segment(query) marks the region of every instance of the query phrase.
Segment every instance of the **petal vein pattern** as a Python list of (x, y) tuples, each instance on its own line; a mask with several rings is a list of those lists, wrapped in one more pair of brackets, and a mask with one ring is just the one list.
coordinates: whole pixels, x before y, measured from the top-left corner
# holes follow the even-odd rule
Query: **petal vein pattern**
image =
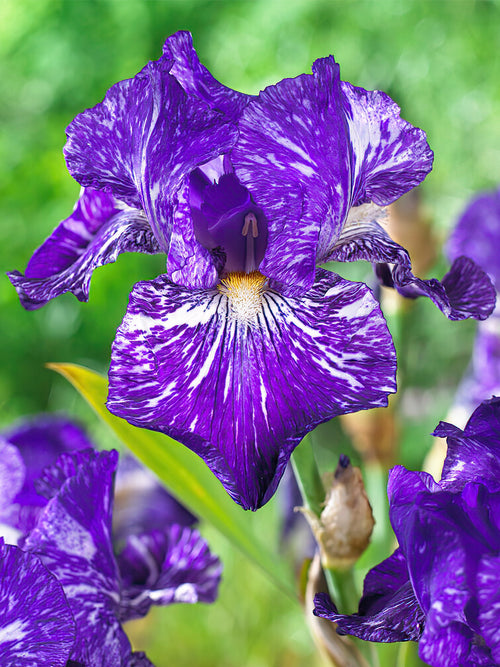
[(133, 424), (166, 433), (189, 447), (204, 459), (236, 501), (246, 508), (256, 509), (272, 496), (292, 452), (303, 436), (318, 424), (339, 414), (387, 404), (387, 394), (395, 391), (395, 352), (385, 322), (373, 297), (365, 285), (348, 282), (333, 274), (320, 270), (312, 288), (301, 298), (284, 297), (268, 287), (261, 292), (262, 306), (252, 316), (240, 317), (224, 290), (187, 290), (170, 282), (166, 276), (137, 284), (132, 292), (128, 309), (113, 346), (108, 405), (110, 410)]

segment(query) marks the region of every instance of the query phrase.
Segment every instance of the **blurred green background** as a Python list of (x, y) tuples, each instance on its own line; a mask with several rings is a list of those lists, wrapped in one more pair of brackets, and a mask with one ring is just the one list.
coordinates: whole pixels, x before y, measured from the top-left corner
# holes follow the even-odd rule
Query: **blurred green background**
[[(496, 187), (500, 179), (500, 2), (447, 1), (217, 0), (2, 0), (0, 7), (0, 188), (1, 192), (0, 257), (1, 270), (24, 269), (32, 252), (71, 209), (80, 189), (66, 171), (62, 153), (64, 129), (77, 113), (99, 102), (113, 82), (133, 76), (150, 59), (160, 57), (163, 38), (179, 29), (191, 30), (200, 58), (220, 81), (251, 94), (279, 79), (310, 71), (313, 59), (333, 53), (340, 65), (343, 78), (368, 89), (381, 88), (400, 104), (403, 117), (426, 131), (435, 155), (435, 167), (421, 189), (425, 214), (432, 222), (437, 240), (443, 242), (462, 208), (476, 191)], [(70, 361), (106, 371), (113, 335), (124, 313), (130, 288), (138, 280), (153, 278), (164, 270), (163, 258), (128, 255), (94, 273), (89, 304), (80, 304), (71, 294), (60, 297), (38, 312), (24, 313), (7, 278), (0, 279), (1, 328), (0, 425), (6, 425), (22, 415), (46, 410), (70, 412), (84, 421), (103, 447), (113, 443), (72, 388), (44, 367), (47, 361)], [(313, 648), (299, 612), (215, 535), (209, 535), (225, 559), (226, 572), (219, 603), (211, 607), (159, 609), (154, 615), (162, 634), (154, 640), (148, 655), (158, 665), (282, 666), (314, 665)], [(430, 431), (445, 416), (458, 381), (469, 359), (474, 323), (449, 323), (429, 301), (415, 303), (405, 318), (399, 355), (405, 371), (400, 388), (400, 407), (404, 419), (402, 461), (418, 467), (431, 442)], [(275, 501), (261, 513), (266, 540), (277, 534)], [(433, 272), (439, 277), (446, 271), (446, 263), (440, 258)], [(144, 638), (154, 634), (147, 625)]]

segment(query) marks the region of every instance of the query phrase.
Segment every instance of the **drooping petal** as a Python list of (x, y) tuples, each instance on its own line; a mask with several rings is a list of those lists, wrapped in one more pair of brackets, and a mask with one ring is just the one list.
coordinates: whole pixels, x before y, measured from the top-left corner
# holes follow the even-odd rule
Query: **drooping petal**
[(425, 132), (400, 118), (400, 108), (389, 96), (380, 91), (368, 91), (342, 81), (342, 89), (345, 113), (348, 125), (353, 161), (354, 189), (352, 200), (353, 207), (371, 201), (381, 206), (391, 203), (420, 183), (432, 169), (433, 153), (427, 143)]
[(163, 55), (174, 61), (170, 71), (181, 84), (186, 91), (199, 97), (208, 103), (211, 107), (221, 111), (235, 121), (240, 117), (242, 111), (252, 96), (228, 88), (216, 80), (211, 74), (206, 67), (201, 64), (193, 45), (191, 33), (185, 31), (179, 31), (167, 38), (163, 48)]
[(495, 303), (495, 291), (486, 273), (471, 260), (464, 257), (458, 258), (441, 282), (436, 279), (424, 280), (413, 275), (408, 251), (392, 240), (380, 223), (384, 221), (385, 210), (371, 204), (352, 208), (339, 237), (326, 258), (327, 261), (349, 261), (364, 260), (377, 264), (376, 271), (380, 281), (387, 286), (395, 288), (405, 297), (414, 298), (421, 296), (428, 296), (449, 319), (458, 320), (470, 317), (485, 319), (492, 313)]
[(268, 246), (260, 271), (280, 284), (307, 290), (314, 281), (316, 260), (323, 255), (324, 248), (319, 248), (321, 225), (325, 226), (326, 238), (321, 240), (322, 247), (338, 235), (349, 207), (351, 192), (350, 159), (338, 66), (332, 57), (315, 62), (312, 75), (302, 75), (292, 79), (287, 79), (267, 88), (244, 109), (239, 125), (239, 139), (231, 155), (235, 171), (241, 182), (249, 188), (257, 204), (264, 210), (268, 223)]
[(117, 452), (102, 452), (85, 466), (80, 466), (74, 475), (65, 481), (56, 495), (49, 501), (39, 518), (37, 525), (26, 539), (24, 548), (36, 554), (63, 587), (76, 623), (76, 638), (72, 660), (97, 667), (127, 664), (131, 653), (130, 644), (116, 616), (118, 610), (120, 591), (119, 575), (111, 544), (111, 521), (113, 477), (118, 457)]
[(463, 255), (471, 258), (485, 271), (490, 275), (498, 289), (500, 289), (500, 259), (498, 251), (498, 246), (500, 242), (500, 190), (482, 194), (473, 200), (461, 216), (447, 243), (447, 253), (451, 260)]
[(474, 412), (463, 431), (454, 425), (444, 422), (440, 422), (433, 435), (437, 437), (447, 438), (448, 448), (441, 481), (442, 485), (453, 491), (459, 491), (469, 482), (479, 481), (487, 486), (491, 492), (500, 489), (500, 398), (494, 398), (482, 403)]
[(153, 604), (164, 605), (180, 602), (188, 603), (205, 602), (213, 602), (216, 598), (222, 567), (218, 558), (210, 553), (207, 543), (196, 530), (175, 524), (162, 531), (153, 531), (147, 534), (129, 536), (124, 549), (116, 556), (123, 583), (121, 618), (127, 620), (144, 616)]
[(177, 204), (175, 197), (188, 175), (194, 168), (219, 156), (232, 146), (236, 133), (235, 124), (223, 113), (210, 108), (201, 98), (187, 93), (169, 71), (173, 62), (164, 56), (157, 61), (151, 62), (134, 78), (117, 83), (108, 91), (103, 102), (77, 116), (68, 127), (65, 154), (69, 171), (83, 185), (110, 192), (117, 198), (132, 206), (143, 209), (159, 244), (164, 252), (168, 252)]
[(415, 597), (409, 578), (405, 560), (399, 549), (394, 554), (371, 570), (365, 580), (363, 596), (360, 602), (358, 614), (348, 615), (339, 614), (325, 593), (315, 597), (315, 615), (323, 617), (337, 623), (337, 632), (356, 636), (366, 641), (387, 642), (418, 641), (423, 630), (425, 617)]
[(0, 607), (2, 611), (0, 618), (0, 664), (7, 666), (28, 667), (39, 665), (50, 665), (54, 667), (65, 667), (71, 652), (75, 638), (75, 623), (61, 586), (42, 564), (39, 558), (14, 546), (4, 544), (0, 537)]
[(108, 403), (109, 410), (134, 424), (166, 433), (189, 447), (204, 459), (235, 500), (247, 508), (258, 508), (272, 496), (292, 451), (304, 435), (318, 424), (339, 414), (387, 404), (387, 394), (394, 391), (395, 362), (393, 345), (377, 304), (366, 285), (350, 283), (331, 273), (318, 271), (316, 283), (303, 298), (285, 297), (266, 287), (263, 276), (250, 274), (257, 287), (248, 300), (229, 297), (223, 290), (191, 291), (172, 284), (165, 275), (152, 282), (138, 283), (132, 292), (128, 309), (113, 346)]
[(37, 249), (29, 262), (24, 276), (18, 271), (9, 272), (8, 276), (16, 289), (24, 307), (29, 310), (40, 308), (53, 298), (70, 291), (81, 301), (88, 301), (91, 274), (98, 267), (115, 261), (121, 252), (141, 252), (153, 254), (161, 251), (148, 222), (142, 210), (124, 205), (114, 199), (112, 195), (89, 188), (83, 188), (72, 214), (59, 225), (48, 239)]

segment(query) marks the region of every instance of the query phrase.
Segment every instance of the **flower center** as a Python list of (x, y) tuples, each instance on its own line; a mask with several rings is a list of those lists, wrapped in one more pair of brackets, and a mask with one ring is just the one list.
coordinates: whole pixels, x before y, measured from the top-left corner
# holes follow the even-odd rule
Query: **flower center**
[(191, 173), (190, 184), (190, 204), (196, 238), (205, 247), (213, 251), (218, 256), (222, 250), (224, 263), (220, 270), (225, 274), (242, 272), (249, 273), (257, 270), (264, 257), (267, 244), (267, 222), (263, 211), (255, 204), (248, 189), (241, 184), (234, 173), (223, 173), (216, 182), (211, 183), (206, 175), (198, 168)]
[(233, 272), (224, 277), (217, 287), (220, 292), (225, 295), (228, 299), (232, 315), (240, 322), (248, 324), (252, 322), (260, 312), (262, 308), (262, 298), (267, 286), (267, 278), (258, 271), (253, 271), (249, 273), (239, 272)]

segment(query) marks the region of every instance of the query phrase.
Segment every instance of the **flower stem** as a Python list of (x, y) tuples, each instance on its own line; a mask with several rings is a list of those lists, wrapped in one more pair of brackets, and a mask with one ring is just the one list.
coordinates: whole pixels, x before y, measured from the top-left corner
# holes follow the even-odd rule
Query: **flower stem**
[(291, 459), (293, 469), (305, 506), (311, 511), (319, 517), (321, 513), (323, 504), (325, 497), (325, 490), (318, 469), (312, 448), (310, 436), (306, 435), (293, 453)]

